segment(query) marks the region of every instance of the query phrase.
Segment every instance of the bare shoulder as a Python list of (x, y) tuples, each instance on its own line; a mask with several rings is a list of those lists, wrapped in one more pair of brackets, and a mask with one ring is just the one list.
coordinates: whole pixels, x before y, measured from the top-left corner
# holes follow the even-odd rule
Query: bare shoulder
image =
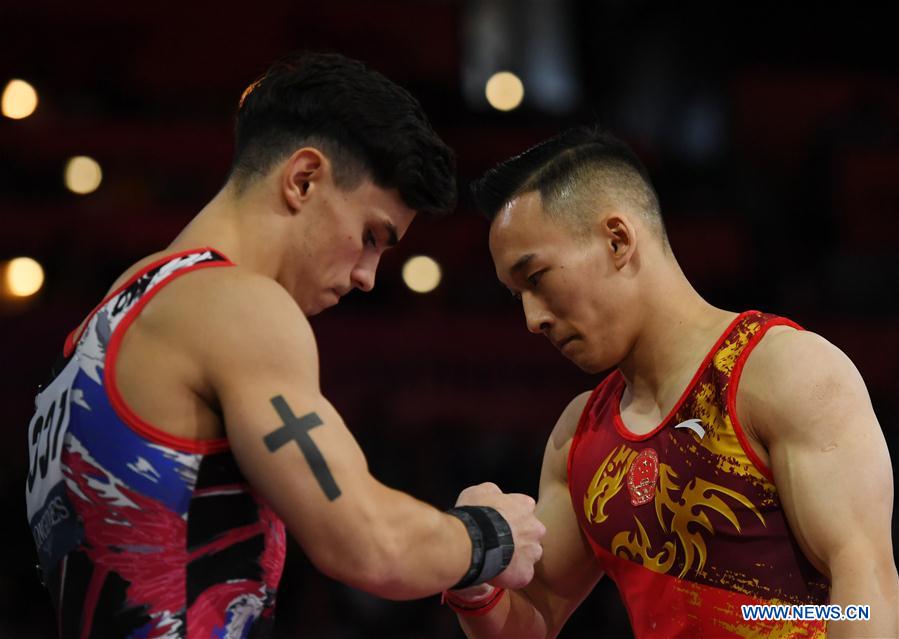
[(768, 392), (778, 396), (789, 396), (799, 390), (801, 395), (811, 394), (823, 400), (830, 396), (835, 389), (861, 381), (860, 375), (851, 360), (837, 347), (820, 335), (787, 327), (774, 327), (762, 339), (747, 361), (741, 386), (763, 387)]
[(591, 395), (591, 391), (586, 391), (574, 397), (565, 408), (561, 414), (551, 434), (551, 439), (557, 447), (561, 445), (572, 438), (577, 428), (582, 413)]
[(564, 478), (567, 474), (567, 460), (570, 446), (585, 407), (591, 395), (591, 391), (586, 391), (573, 398), (562, 412), (547, 442), (544, 459), (544, 469)]
[(198, 270), (172, 283), (173, 301), (193, 309), (212, 322), (219, 321), (223, 324), (237, 327), (233, 320), (252, 322), (242, 328), (247, 328), (258, 323), (269, 325), (276, 323), (295, 324), (299, 319), (301, 324), (308, 327), (308, 322), (296, 303), (282, 286), (272, 279), (247, 270), (239, 266)]
[(820, 335), (787, 327), (774, 327), (764, 336), (747, 360), (740, 384), (740, 402), (745, 409), (747, 420), (764, 440), (771, 435), (770, 426), (776, 422), (778, 431), (783, 433), (791, 428), (805, 429), (813, 418), (825, 415), (833, 416), (853, 411), (870, 411), (870, 402), (864, 382), (851, 360), (837, 347)]
[(265, 359), (288, 362), (295, 355), (317, 361), (317, 351), (311, 326), (297, 304), (281, 285), (269, 278), (236, 266), (199, 270), (173, 281), (160, 296), (158, 306), (148, 318), (161, 323), (183, 347), (214, 365), (229, 362), (236, 364), (242, 360)]

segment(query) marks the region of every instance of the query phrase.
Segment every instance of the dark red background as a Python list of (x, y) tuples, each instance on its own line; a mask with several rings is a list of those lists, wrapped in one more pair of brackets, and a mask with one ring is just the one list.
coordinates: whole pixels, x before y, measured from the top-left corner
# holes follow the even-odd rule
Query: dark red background
[[(50, 637), (53, 623), (48, 599), (38, 582), (24, 514), (25, 430), (34, 391), (70, 328), (93, 306), (121, 270), (138, 258), (164, 246), (221, 185), (230, 159), (232, 115), (241, 91), (274, 59), (292, 49), (334, 50), (360, 58), (416, 93), (443, 137), (457, 150), (462, 186), (488, 167), (571, 124), (598, 120), (630, 141), (644, 158), (659, 190), (674, 249), (690, 279), (711, 302), (733, 310), (753, 308), (784, 314), (832, 340), (853, 358), (867, 382), (886, 437), (895, 451), (899, 410), (899, 254), (895, 248), (899, 221), (899, 67), (890, 20), (869, 11), (742, 4), (722, 9), (697, 5), (663, 10), (648, 2), (568, 2), (568, 41), (582, 98), (563, 115), (542, 113), (528, 102), (516, 112), (504, 114), (468, 107), (459, 87), (466, 54), (465, 12), (476, 4), (444, 1), (192, 3), (57, 3), (44, 0), (0, 5), (0, 84), (19, 76), (36, 85), (42, 100), (35, 115), (23, 121), (0, 120), (0, 260), (27, 253), (46, 264), (48, 280), (42, 294), (25, 304), (0, 306), (3, 357), (0, 396), (8, 435), (0, 459), (6, 559), (0, 574), (0, 637)], [(495, 280), (486, 244), (486, 224), (470, 210), (464, 191), (458, 213), (437, 223), (416, 223), (403, 243), (384, 262), (373, 294), (357, 295), (313, 321), (320, 342), (323, 387), (367, 450), (375, 475), (445, 508), (466, 484), (492, 479), (508, 490), (535, 491), (545, 437), (567, 400), (596, 383), (560, 357), (545, 340), (527, 334), (519, 308)], [(294, 545), (286, 570), (279, 607), (278, 637), (461, 637), (454, 620), (436, 601), (387, 603), (336, 584), (315, 572)], [(562, 634), (568, 637), (629, 637), (625, 615), (610, 583), (601, 583)], [(444, 265), (444, 284), (432, 295), (418, 296), (404, 288), (398, 274), (405, 256), (428, 253)], [(104, 167), (103, 186), (88, 197), (69, 194), (60, 181), (65, 160), (76, 153), (94, 156)], [(534, 2), (506, 3), (512, 16), (524, 16)], [(538, 54), (522, 36), (518, 54)]]

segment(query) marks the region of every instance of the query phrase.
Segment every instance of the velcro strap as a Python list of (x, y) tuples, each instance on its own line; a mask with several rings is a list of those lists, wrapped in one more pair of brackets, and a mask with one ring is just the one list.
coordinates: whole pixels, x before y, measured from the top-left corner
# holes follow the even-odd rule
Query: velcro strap
[(514, 551), (514, 542), (510, 527), (504, 518), (493, 508), (481, 506), (462, 506), (447, 510), (448, 514), (455, 516), (465, 524), (472, 542), (472, 557), (469, 569), (459, 582), (452, 589), (461, 589), (488, 581), (503, 571), (510, 564)]

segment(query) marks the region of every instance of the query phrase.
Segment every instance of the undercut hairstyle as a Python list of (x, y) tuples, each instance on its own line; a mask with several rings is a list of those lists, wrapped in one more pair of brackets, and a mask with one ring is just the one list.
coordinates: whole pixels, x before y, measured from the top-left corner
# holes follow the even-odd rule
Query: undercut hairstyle
[(627, 144), (597, 127), (578, 127), (563, 132), (496, 166), (470, 185), (476, 206), (492, 221), (503, 206), (518, 197), (530, 192), (539, 192), (544, 213), (549, 217), (569, 225), (576, 236), (587, 237), (598, 212), (615, 208), (625, 208), (640, 215), (667, 250), (669, 245), (657, 195), (644, 165)]
[(405, 205), (424, 215), (435, 216), (451, 211), (456, 203), (455, 160), (453, 152), (436, 134), (417, 100), (406, 91), (379, 73), (366, 68), (364, 64), (337, 54), (294, 53), (278, 61), (243, 92), (236, 117), (234, 156), (228, 177), (240, 192), (298, 149), (308, 145), (317, 148), (332, 162), (335, 185), (344, 190), (352, 190), (367, 178), (383, 189), (396, 189)]

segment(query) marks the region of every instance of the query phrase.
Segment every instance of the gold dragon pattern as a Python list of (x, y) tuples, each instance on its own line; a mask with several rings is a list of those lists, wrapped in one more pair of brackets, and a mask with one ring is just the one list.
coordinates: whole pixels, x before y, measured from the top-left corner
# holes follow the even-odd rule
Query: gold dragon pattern
[(626, 473), (638, 453), (623, 445), (612, 450), (600, 465), (589, 486), (584, 499), (584, 508), (588, 520), (597, 523), (603, 523), (607, 518), (604, 508), (607, 502), (620, 490)]
[[(640, 558), (644, 566), (658, 573), (667, 573), (675, 564), (679, 552), (685, 559), (679, 577), (683, 579), (694, 565), (697, 574), (703, 571), (707, 557), (707, 546), (701, 528), (714, 535), (715, 531), (708, 515), (709, 509), (718, 512), (728, 520), (738, 533), (742, 531), (737, 515), (723, 498), (729, 498), (747, 508), (766, 526), (765, 520), (753, 503), (743, 495), (735, 491), (697, 477), (688, 482), (683, 488), (677, 483), (679, 477), (670, 465), (662, 463), (659, 469), (658, 490), (654, 499), (655, 513), (664, 533), (675, 537), (664, 542), (660, 551), (654, 554), (650, 539), (643, 525), (635, 516), (636, 530), (618, 532), (611, 541), (611, 553), (626, 559)], [(604, 507), (621, 489), (626, 474), (638, 453), (623, 445), (612, 450), (599, 467), (590, 484), (584, 499), (584, 507), (588, 522), (603, 523), (608, 517)], [(670, 512), (670, 523), (665, 520)]]

